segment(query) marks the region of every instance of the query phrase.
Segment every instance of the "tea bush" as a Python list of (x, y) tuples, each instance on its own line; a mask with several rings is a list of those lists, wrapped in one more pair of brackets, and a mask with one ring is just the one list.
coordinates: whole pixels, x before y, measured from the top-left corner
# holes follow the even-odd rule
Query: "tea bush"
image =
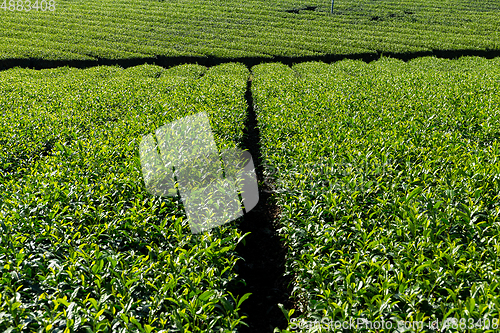
[(234, 266), (238, 258), (234, 249), (244, 236), (232, 223), (199, 235), (191, 235), (180, 198), (158, 198), (147, 193), (142, 179), (138, 148), (142, 136), (152, 132), (158, 127), (184, 116), (201, 112), (208, 113), (219, 148), (238, 146), (241, 141), (246, 110), (245, 93), (249, 70), (243, 65), (229, 63), (208, 69), (197, 65), (185, 65), (169, 69), (148, 65), (133, 68), (99, 67), (83, 70), (65, 68), (37, 71), (18, 68), (0, 72), (0, 108), (4, 114), (0, 121), (0, 331), (6, 332), (232, 332), (244, 321), (238, 309), (246, 297), (239, 298), (226, 291), (237, 280)]
[[(487, 331), (485, 326), (470, 326), (470, 322), (499, 320), (499, 243), (500, 147), (498, 142), (500, 101), (500, 59), (464, 58), (457, 60), (422, 58), (405, 63), (388, 57), (368, 64), (360, 61), (347, 60), (331, 64), (313, 62), (298, 64), (291, 67), (280, 64), (264, 64), (253, 67), (252, 91), (261, 133), (266, 176), (273, 187), (282, 210), (280, 234), (289, 248), (286, 272), (293, 277), (293, 299), (297, 303), (298, 321), (347, 321), (359, 318), (369, 321), (408, 321), (442, 321), (448, 318), (468, 320), (467, 327), (476, 332)], [(291, 321), (288, 330), (299, 329)], [(331, 331), (324, 325), (318, 331)]]

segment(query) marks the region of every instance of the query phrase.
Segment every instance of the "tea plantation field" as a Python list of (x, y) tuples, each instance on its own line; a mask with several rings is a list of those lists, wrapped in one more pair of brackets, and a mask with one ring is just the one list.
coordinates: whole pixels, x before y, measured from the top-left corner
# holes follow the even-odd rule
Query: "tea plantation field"
[(334, 12), (330, 14), (330, 1), (282, 0), (277, 1), (257, 0), (236, 1), (154, 0), (92, 0), (88, 1), (58, 0), (37, 2), (1, 0), (0, 16), (0, 60), (25, 60), (23, 66), (33, 59), (76, 61), (88, 61), (100, 59), (146, 59), (153, 61), (161, 58), (192, 57), (203, 59), (213, 57), (226, 59), (255, 57), (259, 58), (313, 56), (328, 54), (337, 56), (358, 54), (371, 55), (382, 53), (410, 54), (416, 52), (467, 50), (500, 50), (500, 3), (496, 0), (450, 1), (430, 0), (405, 0), (397, 1), (355, 0), (335, 1)]
[(231, 224), (200, 235), (191, 235), (180, 200), (158, 198), (147, 193), (142, 179), (138, 148), (142, 136), (171, 121), (189, 114), (208, 112), (219, 147), (236, 147), (241, 140), (246, 108), (245, 95), (249, 70), (243, 65), (227, 64), (208, 69), (197, 65), (188, 65), (167, 69), (147, 65), (124, 70), (116, 67), (97, 67), (85, 70), (66, 68), (39, 71), (16, 69), (0, 72), (0, 226), (0, 332), (158, 332), (163, 329), (192, 332), (231, 330), (243, 319), (238, 311), (241, 298), (233, 297), (226, 289), (237, 279), (233, 269), (236, 262), (235, 247), (244, 236)]
[[(500, 319), (499, 280), (500, 149), (499, 145), (500, 59), (467, 57), (456, 60), (422, 58), (406, 62), (385, 57), (373, 63), (349, 60), (333, 63), (307, 62), (290, 67), (279, 63), (264, 64), (248, 69), (240, 64), (230, 63), (209, 68), (197, 65), (185, 65), (167, 69), (150, 65), (128, 68), (98, 67), (82, 70), (65, 67), (38, 71), (18, 68), (0, 72), (1, 99), (0, 166), (0, 330), (11, 332), (238, 332), (244, 325), (246, 314), (239, 309), (249, 296), (230, 293), (239, 282), (236, 246), (246, 239), (236, 221), (201, 235), (191, 235), (181, 202), (174, 198), (157, 198), (146, 192), (137, 151), (142, 136), (177, 118), (207, 111), (219, 148), (242, 147), (248, 106), (245, 97), (249, 77), (258, 122), (265, 185), (271, 188), (280, 211), (278, 232), (288, 249), (285, 274), (292, 277), (294, 308), (282, 307), (289, 326), (281, 332), (311, 331), (311, 323), (322, 318), (325, 324), (316, 331), (329, 332), (327, 324), (357, 318), (390, 322), (462, 319), (468, 324), (487, 319), (491, 329)], [(484, 322), (469, 331), (484, 332)]]
[(384, 320), (396, 326), (398, 320), (429, 322), (453, 317), (463, 321), (471, 333), (488, 331), (483, 324), (476, 326), (479, 320), (489, 320), (490, 333), (499, 326), (500, 314), (500, 253), (500, 147), (498, 139), (500, 134), (500, 59), (464, 58), (457, 60), (422, 58), (405, 63), (388, 57), (371, 63), (349, 60), (328, 64), (315, 62), (298, 64), (292, 67), (279, 64), (262, 64), (253, 68), (252, 92), (262, 137), (262, 154), (266, 164), (265, 172), (282, 210), (279, 231), (288, 246), (287, 272), (293, 276), (293, 297), (301, 314), (298, 321), (289, 324), (289, 330), (297, 330), (301, 321), (304, 333), (312, 330), (307, 324), (324, 319), (321, 332), (331, 332), (326, 324), (360, 318), (372, 322)]
[[(398, 321), (436, 323), (439, 327), (411, 327), (411, 332), (438, 332), (447, 318), (457, 322), (441, 332), (498, 332), (500, 323), (500, 0), (415, 0), (337, 0), (330, 14), (331, 1), (269, 0), (88, 0), (0, 0), (0, 332), (107, 333), (227, 332), (238, 333), (335, 332), (334, 324), (363, 320), (366, 326), (344, 331), (396, 332)], [(203, 111), (208, 114), (218, 148), (249, 149), (256, 164), (261, 203), (244, 217), (201, 234), (192, 234), (180, 197), (155, 197), (145, 189), (139, 154), (140, 139), (165, 124)], [(383, 322), (387, 326), (371, 327), (365, 323)]]

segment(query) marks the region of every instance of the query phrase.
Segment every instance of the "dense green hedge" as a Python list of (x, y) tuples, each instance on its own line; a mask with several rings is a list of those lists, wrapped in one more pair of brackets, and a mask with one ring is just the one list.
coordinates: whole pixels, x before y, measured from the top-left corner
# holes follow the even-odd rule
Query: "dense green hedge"
[(499, 2), (494, 0), (482, 1), (463, 1), (415, 0), (393, 1), (356, 0), (336, 1), (334, 13), (330, 14), (330, 1), (255, 0), (239, 1), (194, 1), (115, 0), (109, 1), (95, 0), (83, 2), (56, 0), (56, 10), (52, 12), (0, 10), (0, 59), (90, 60), (99, 58), (112, 59), (146, 58), (160, 56), (174, 57), (193, 56), (214, 56), (223, 58), (289, 56), (312, 56), (324, 54), (347, 55), (357, 53), (393, 52), (398, 53), (438, 50), (500, 50)]
[(208, 112), (219, 148), (238, 146), (241, 142), (246, 111), (245, 95), (248, 69), (240, 64), (227, 64), (207, 69), (193, 64), (167, 69), (154, 66), (141, 66), (124, 70), (116, 67), (100, 67), (84, 70), (65, 68), (37, 71), (16, 68), (0, 73), (0, 248), (0, 332), (182, 332), (233, 332), (243, 319), (239, 312), (240, 301), (228, 293), (226, 289), (238, 279), (233, 268), (237, 260), (235, 247), (244, 237), (232, 223), (201, 235), (191, 235), (180, 198), (158, 198), (147, 193), (142, 178), (138, 150), (140, 138), (164, 124), (189, 114)]
[[(432, 58), (424, 58), (407, 62), (383, 58), (369, 64), (358, 61), (343, 61), (330, 65), (322, 63), (304, 63), (290, 67), (280, 64), (263, 64), (253, 68), (252, 91), (260, 128), (266, 175), (274, 187), (282, 212), (280, 233), (288, 246), (287, 271), (293, 278), (293, 298), (302, 314), (296, 318), (299, 322), (308, 323), (324, 318), (325, 323), (361, 318), (371, 321), (423, 321), (443, 320), (449, 317), (467, 320), (500, 319), (499, 267), (500, 219), (500, 146), (498, 140), (500, 133), (500, 59), (464, 58), (455, 61)], [(482, 325), (470, 331), (483, 332)], [(289, 330), (298, 329), (298, 325), (290, 324)], [(324, 324), (320, 331), (330, 332)]]

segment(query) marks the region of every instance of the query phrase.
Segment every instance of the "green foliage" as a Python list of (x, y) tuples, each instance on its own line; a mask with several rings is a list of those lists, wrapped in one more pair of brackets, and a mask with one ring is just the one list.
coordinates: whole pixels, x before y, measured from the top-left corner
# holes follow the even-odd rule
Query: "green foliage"
[(281, 0), (277, 1), (250, 0), (244, 1), (178, 1), (136, 0), (122, 1), (112, 0), (108, 1), (98, 0), (82, 2), (66, 0), (57, 0), (54, 12), (0, 10), (0, 59), (90, 60), (95, 59), (116, 59), (195, 56), (202, 57), (210, 56), (233, 59), (240, 57), (313, 56), (324, 54), (346, 55), (360, 53), (394, 52), (399, 53), (439, 50), (498, 50), (500, 46), (498, 13), (500, 6), (496, 0), (470, 1), (405, 0), (401, 1), (346, 0), (336, 2), (334, 13), (330, 14), (330, 1)]
[(238, 310), (245, 298), (238, 299), (226, 291), (229, 284), (235, 283), (237, 276), (233, 268), (238, 258), (234, 249), (243, 236), (231, 223), (201, 235), (192, 235), (179, 198), (158, 198), (147, 193), (142, 179), (138, 148), (142, 136), (171, 121), (190, 114), (206, 111), (214, 128), (216, 139), (222, 147), (235, 147), (241, 141), (246, 108), (245, 95), (248, 70), (242, 64), (226, 64), (208, 69), (195, 65), (186, 65), (168, 69), (147, 65), (126, 69), (115, 67), (99, 67), (83, 70), (64, 68), (40, 71), (16, 69), (0, 72), (0, 217), (0, 332), (231, 332), (244, 322)]
[[(304, 63), (290, 67), (279, 64), (264, 64), (253, 67), (252, 91), (262, 138), (261, 142), (266, 176), (276, 185), (277, 199), (282, 210), (280, 234), (288, 246), (287, 273), (293, 276), (293, 296), (303, 314), (298, 318), (311, 321), (325, 319), (341, 321), (354, 317), (369, 320), (441, 321), (449, 317), (498, 320), (500, 316), (499, 269), (500, 217), (500, 148), (498, 137), (500, 130), (500, 59), (463, 58), (456, 60), (424, 58), (407, 62), (383, 58), (370, 64), (349, 60), (332, 64)], [(290, 317), (289, 310), (282, 308), (285, 316)]]

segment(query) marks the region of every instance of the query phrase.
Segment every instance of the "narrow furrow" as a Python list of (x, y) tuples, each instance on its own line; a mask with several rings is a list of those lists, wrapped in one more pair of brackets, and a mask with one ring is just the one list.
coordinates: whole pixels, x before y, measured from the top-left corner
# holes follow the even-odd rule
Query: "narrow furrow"
[(238, 264), (238, 272), (246, 284), (234, 290), (240, 297), (246, 293), (253, 293), (242, 305), (242, 314), (249, 317), (244, 321), (250, 326), (241, 329), (241, 333), (252, 332), (260, 333), (273, 332), (275, 327), (286, 328), (287, 323), (283, 314), (278, 306), (279, 303), (284, 304), (287, 309), (291, 307), (290, 300), (289, 279), (284, 276), (284, 269), (286, 250), (277, 234), (277, 221), (280, 213), (277, 205), (273, 203), (272, 194), (267, 191), (263, 182), (263, 166), (261, 152), (261, 140), (257, 117), (254, 108), (251, 90), (251, 80), (249, 80), (246, 96), (248, 107), (244, 148), (248, 149), (253, 158), (259, 183), (260, 200), (257, 206), (245, 215), (239, 227), (243, 233), (251, 232), (246, 238), (245, 244), (240, 244), (237, 249), (238, 254), (245, 260)]
[(37, 69), (43, 69), (63, 67), (67, 66), (83, 69), (98, 66), (119, 66), (123, 68), (127, 68), (145, 64), (152, 64), (168, 68), (183, 64), (195, 64), (210, 67), (232, 62), (241, 63), (250, 68), (258, 64), (279, 62), (287, 65), (291, 65), (304, 62), (321, 62), (330, 63), (347, 59), (356, 60), (361, 60), (368, 63), (379, 59), (382, 57), (387, 57), (407, 61), (417, 58), (432, 56), (445, 59), (457, 59), (462, 57), (471, 56), (482, 57), (487, 59), (491, 59), (500, 56), (500, 50), (451, 50), (439, 50), (419, 51), (402, 53), (398, 52), (383, 52), (379, 51), (345, 54), (329, 54), (306, 56), (256, 56), (229, 58), (210, 56), (148, 56), (133, 58), (121, 59), (101, 58), (93, 60), (47, 60), (34, 58), (28, 59), (8, 59), (0, 60), (0, 70), (6, 70), (12, 68), (19, 67)]

